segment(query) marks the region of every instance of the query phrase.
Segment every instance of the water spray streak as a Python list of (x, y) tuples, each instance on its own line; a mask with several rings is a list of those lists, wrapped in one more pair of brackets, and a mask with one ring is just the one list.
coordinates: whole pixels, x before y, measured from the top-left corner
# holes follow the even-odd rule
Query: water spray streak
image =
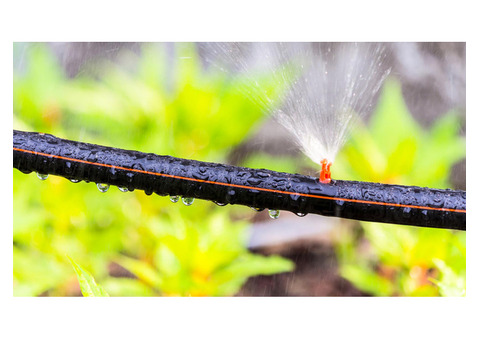
[[(194, 198), (210, 200), (222, 204), (239, 204), (262, 209), (267, 208), (272, 212), (279, 210), (286, 210), (302, 215), (309, 213), (370, 221), (462, 230), (466, 230), (466, 195), (464, 191), (443, 190), (415, 187), (337, 180), (325, 185), (312, 177), (295, 174), (281, 173), (263, 169), (252, 169), (143, 153), (60, 139), (51, 135), (17, 131), (13, 131), (13, 166), (24, 173), (35, 172), (60, 176), (70, 179), (102, 183), (102, 188), (111, 185), (127, 188), (131, 191), (136, 189), (151, 193), (174, 196), (177, 203), (179, 196), (185, 197), (184, 204), (192, 204)], [(273, 217), (278, 217), (278, 213), (273, 213)]]
[[(239, 43), (206, 43), (201, 50), (211, 65), (238, 77), (243, 77), (247, 79), (240, 87), (243, 93), (263, 107), (285, 127), (295, 138), (303, 152), (314, 162), (322, 166), (322, 161), (333, 162), (338, 152), (343, 145), (355, 121), (372, 110), (377, 93), (390, 71), (385, 65), (385, 61), (388, 56), (384, 44), (378, 43), (255, 43), (251, 44)], [(280, 92), (264, 90), (270, 86), (257, 80), (264, 73)]]

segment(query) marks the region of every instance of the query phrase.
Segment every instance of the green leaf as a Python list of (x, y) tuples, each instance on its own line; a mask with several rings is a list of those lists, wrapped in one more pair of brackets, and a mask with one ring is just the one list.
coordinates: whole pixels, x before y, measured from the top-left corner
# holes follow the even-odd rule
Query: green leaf
[(392, 178), (391, 182), (399, 183), (395, 179), (398, 177), (411, 172), (414, 167), (414, 163), (417, 150), (418, 142), (416, 138), (407, 137), (399, 142), (393, 151), (388, 157), (388, 168), (386, 171), (391, 179)]
[(270, 275), (282, 272), (290, 271), (294, 269), (294, 265), (291, 261), (278, 256), (262, 256), (246, 253), (224, 268), (215, 273), (215, 279), (220, 282), (222, 282), (238, 278), (248, 278), (249, 276), (262, 275)]
[(291, 261), (278, 256), (263, 256), (247, 253), (246, 253), (225, 267), (215, 272), (212, 279), (217, 287), (216, 295), (232, 295), (236, 293), (247, 280), (250, 277), (258, 275), (270, 275), (290, 271), (294, 269), (294, 263)]
[(465, 272), (463, 271), (459, 273), (455, 272), (455, 270), (445, 263), (445, 261), (437, 258), (433, 260), (436, 266), (439, 270), (441, 274), (441, 280), (429, 279), (434, 283), (440, 288), (440, 292), (442, 296), (466, 296), (466, 287)]
[(341, 267), (340, 272), (343, 277), (350, 281), (358, 288), (362, 291), (371, 294), (378, 296), (389, 296), (393, 294), (394, 290), (394, 285), (386, 278), (382, 277), (372, 270), (361, 265), (353, 264), (346, 264)]
[(421, 128), (411, 115), (402, 96), (401, 84), (397, 81), (393, 79), (389, 79), (385, 84), (381, 95), (375, 115), (372, 117), (370, 125), (373, 138), (377, 141), (378, 145), (382, 150), (387, 155), (393, 152), (397, 147), (400, 142), (408, 138), (417, 139), (421, 136), (422, 132)]
[(107, 297), (109, 296), (102, 286), (98, 285), (91, 274), (74, 261), (74, 260), (67, 256), (71, 263), (77, 276), (78, 280), (82, 293), (84, 297)]
[(431, 135), (435, 141), (442, 142), (448, 142), (457, 138), (457, 135), (459, 131), (460, 125), (460, 121), (459, 117), (457, 113), (452, 111), (444, 115), (434, 122), (431, 131)]
[(140, 279), (143, 282), (153, 288), (159, 288), (162, 283), (162, 277), (155, 268), (151, 265), (145, 262), (135, 259), (124, 256), (119, 255), (114, 261), (132, 273)]
[(108, 292), (109, 292), (110, 296), (124, 296), (132, 297), (143, 296), (147, 297), (150, 296), (154, 296), (158, 294), (155, 290), (139, 280), (129, 278), (119, 277), (110, 277), (103, 281), (103, 285)]

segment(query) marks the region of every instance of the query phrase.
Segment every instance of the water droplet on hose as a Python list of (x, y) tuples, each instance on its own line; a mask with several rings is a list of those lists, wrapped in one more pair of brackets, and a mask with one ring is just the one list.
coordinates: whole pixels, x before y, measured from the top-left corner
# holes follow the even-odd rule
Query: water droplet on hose
[(214, 202), (215, 204), (219, 206), (226, 206), (227, 204), (228, 203), (223, 203), (215, 201)]
[(118, 187), (118, 189), (122, 192), (128, 192), (128, 188), (124, 187)]
[(298, 212), (299, 213), (294, 213), (299, 217), (303, 217), (307, 215), (306, 213), (302, 213)]
[(77, 183), (81, 181), (80, 180), (76, 179), (71, 179), (69, 180), (73, 183)]
[(43, 174), (37, 173), (37, 177), (41, 180), (46, 180), (48, 178), (48, 174)]
[(279, 210), (269, 209), (269, 214), (270, 218), (274, 219), (278, 219), (280, 215), (280, 211)]
[(183, 204), (187, 206), (189, 206), (193, 204), (194, 200), (194, 198), (187, 197), (183, 197), (182, 200)]
[(99, 183), (97, 183), (97, 187), (99, 191), (103, 193), (107, 192), (110, 186), (109, 184)]
[(170, 201), (173, 203), (177, 203), (179, 201), (180, 197), (177, 195), (173, 195), (175, 196), (170, 196)]

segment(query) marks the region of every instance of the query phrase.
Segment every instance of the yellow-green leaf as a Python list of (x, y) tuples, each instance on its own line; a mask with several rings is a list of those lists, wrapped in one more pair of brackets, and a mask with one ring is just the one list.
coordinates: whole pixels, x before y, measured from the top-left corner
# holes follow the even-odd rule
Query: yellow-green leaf
[(109, 296), (102, 286), (98, 285), (91, 274), (74, 261), (74, 260), (67, 256), (71, 263), (77, 276), (78, 280), (82, 293), (83, 297), (107, 297)]

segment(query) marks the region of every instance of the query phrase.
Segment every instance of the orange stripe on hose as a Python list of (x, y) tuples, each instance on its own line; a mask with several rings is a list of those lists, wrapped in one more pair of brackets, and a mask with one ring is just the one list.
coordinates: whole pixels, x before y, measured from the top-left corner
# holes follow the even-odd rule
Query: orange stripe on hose
[(146, 174), (164, 177), (184, 180), (210, 184), (247, 189), (251, 189), (268, 192), (283, 194), (293, 195), (330, 200), (334, 200), (367, 204), (382, 205), (386, 206), (410, 208), (451, 212), (466, 213), (466, 210), (460, 209), (437, 208), (433, 207), (401, 204), (385, 202), (381, 202), (353, 199), (341, 198), (317, 195), (302, 193), (284, 191), (264, 188), (219, 182), (198, 179), (154, 172), (111, 165), (93, 162), (56, 155), (49, 154), (28, 150), (13, 147), (13, 150), (38, 155), (60, 159), (76, 162), (99, 166), (112, 168)]

